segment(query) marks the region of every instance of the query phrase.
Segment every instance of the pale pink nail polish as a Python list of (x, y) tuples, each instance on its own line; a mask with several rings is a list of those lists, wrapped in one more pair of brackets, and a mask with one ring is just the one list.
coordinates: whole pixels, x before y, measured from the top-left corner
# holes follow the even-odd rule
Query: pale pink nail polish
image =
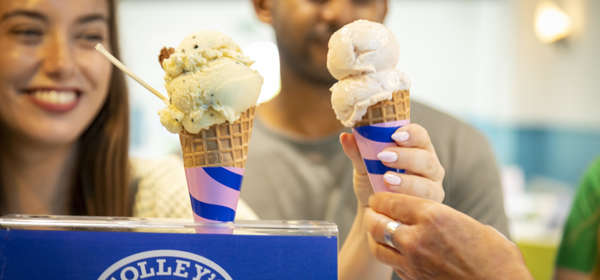
[(387, 162), (388, 163), (397, 161), (398, 158), (396, 153), (387, 151), (384, 151), (377, 154), (377, 158), (383, 162)]
[(389, 173), (385, 173), (383, 177), (385, 182), (386, 182), (391, 185), (399, 185), (402, 181), (402, 180), (399, 176)]
[(391, 136), (394, 141), (399, 142), (403, 142), (408, 140), (410, 136), (408, 132), (404, 131), (400, 131), (395, 133)]

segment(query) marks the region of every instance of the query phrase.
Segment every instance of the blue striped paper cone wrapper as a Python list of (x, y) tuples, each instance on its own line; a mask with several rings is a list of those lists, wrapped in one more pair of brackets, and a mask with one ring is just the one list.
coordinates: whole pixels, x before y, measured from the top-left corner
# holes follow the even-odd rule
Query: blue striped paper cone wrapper
[(369, 107), (364, 117), (354, 125), (353, 131), (359, 150), (365, 164), (368, 174), (370, 182), (375, 192), (389, 191), (384, 181), (382, 176), (388, 171), (404, 173), (404, 170), (390, 168), (386, 166), (377, 158), (377, 154), (387, 147), (397, 146), (391, 136), (397, 129), (410, 123), (410, 109), (409, 90), (401, 90), (393, 93), (392, 99), (383, 101)]
[(248, 150), (248, 144), (252, 130), (254, 114), (254, 106), (242, 114), (238, 120), (232, 123), (227, 122), (209, 127), (196, 134), (190, 134), (186, 132), (180, 133), (180, 141), (182, 149), (185, 171), (192, 208), (195, 221), (209, 224), (205, 227), (195, 228), (197, 233), (221, 233), (225, 234), (232, 233), (232, 227), (220, 224), (212, 226), (210, 224), (233, 222), (238, 203)]

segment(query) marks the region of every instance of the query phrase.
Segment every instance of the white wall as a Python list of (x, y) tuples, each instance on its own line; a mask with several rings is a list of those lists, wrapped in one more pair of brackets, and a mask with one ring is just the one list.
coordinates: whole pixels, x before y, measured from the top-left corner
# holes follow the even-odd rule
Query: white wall
[(510, 25), (509, 9), (506, 1), (392, 1), (387, 24), (398, 36), (401, 46), (401, 59), (399, 67), (409, 73), (413, 81), (413, 89), (412, 96), (442, 109), (461, 116), (478, 116), (486, 118), (509, 118), (513, 113), (511, 96), (514, 80), (512, 70), (514, 64), (509, 31)]
[(516, 88), (514, 93), (518, 108), (518, 120), (529, 123), (562, 124), (587, 128), (600, 128), (600, 112), (598, 108), (600, 104), (600, 60), (598, 56), (600, 48), (600, 1), (594, 0), (563, 0), (558, 3), (573, 17), (575, 28), (575, 34), (562, 44), (545, 45), (535, 38), (532, 26), (534, 10), (539, 0), (511, 0), (510, 4), (517, 27), (513, 32), (517, 47), (516, 60)]

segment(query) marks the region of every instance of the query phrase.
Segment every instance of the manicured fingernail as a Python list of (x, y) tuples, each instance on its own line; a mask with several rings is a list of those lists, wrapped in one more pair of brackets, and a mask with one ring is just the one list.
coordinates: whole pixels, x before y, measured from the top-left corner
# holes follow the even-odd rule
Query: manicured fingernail
[(394, 141), (399, 142), (403, 142), (408, 140), (409, 138), (409, 133), (405, 131), (400, 131), (395, 133), (391, 136)]
[(386, 183), (393, 185), (399, 185), (402, 181), (402, 180), (399, 176), (389, 173), (387, 173), (383, 176)]
[(377, 158), (383, 162), (393, 162), (397, 161), (398, 158), (396, 153), (387, 151), (383, 151), (377, 154)]

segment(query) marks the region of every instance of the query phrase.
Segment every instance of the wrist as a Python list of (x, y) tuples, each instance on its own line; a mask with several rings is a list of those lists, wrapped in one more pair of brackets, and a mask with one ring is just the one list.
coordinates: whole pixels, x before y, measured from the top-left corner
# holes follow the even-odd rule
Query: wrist
[(520, 250), (515, 243), (507, 239), (502, 241), (508, 243), (507, 250), (508, 251), (504, 251), (506, 256), (497, 266), (498, 270), (493, 274), (500, 279), (506, 279), (506, 275), (510, 275), (512, 279), (534, 280), (533, 276), (529, 271), (526, 265), (522, 254)]
[[(506, 279), (510, 276), (511, 279), (530, 280), (534, 280), (533, 276), (532, 275), (529, 271), (524, 263), (520, 263), (509, 266), (505, 269), (502, 269), (502, 271), (498, 271), (498, 273), (495, 273), (495, 277), (492, 279)], [(482, 278), (483, 279), (490, 279), (488, 274), (486, 277)]]

